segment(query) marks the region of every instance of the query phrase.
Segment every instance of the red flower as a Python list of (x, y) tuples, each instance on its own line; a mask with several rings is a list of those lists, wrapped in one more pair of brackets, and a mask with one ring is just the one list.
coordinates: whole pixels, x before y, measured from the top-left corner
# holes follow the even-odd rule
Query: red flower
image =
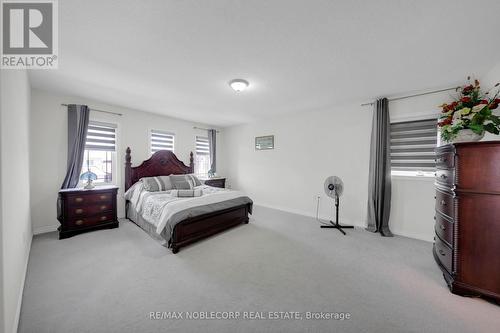
[(488, 104), (490, 103), (486, 100), (482, 100), (478, 103), (481, 104)]
[(489, 106), (490, 111), (491, 110), (495, 110), (494, 109), (498, 108), (499, 104), (499, 103), (495, 101), (494, 103)]
[(447, 118), (438, 123), (438, 126), (441, 127), (445, 126), (446, 125), (450, 125), (452, 122), (452, 118)]
[(462, 103), (467, 103), (471, 101), (471, 98), (469, 97), (463, 97), (461, 100)]

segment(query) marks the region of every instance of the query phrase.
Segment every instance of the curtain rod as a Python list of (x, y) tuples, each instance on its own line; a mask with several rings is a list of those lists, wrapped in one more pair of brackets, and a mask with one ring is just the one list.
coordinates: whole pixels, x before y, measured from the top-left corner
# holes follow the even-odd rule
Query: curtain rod
[[(102, 110), (91, 108), (89, 108), (89, 110), (97, 112), (99, 112), (111, 114), (119, 116), (120, 116), (124, 115), (122, 113), (118, 113), (109, 111)], [(61, 106), (66, 106), (67, 108), (68, 104), (61, 104)]]
[[(451, 90), (455, 90), (459, 87), (451, 87), (449, 88), (448, 88), (437, 90), (421, 93), (411, 95), (401, 96), (402, 97), (389, 98), (388, 101), (393, 101), (405, 99), (415, 97), (427, 95), (442, 92)], [(368, 102), (370, 103), (364, 103), (360, 105), (362, 106), (373, 105), (376, 103), (374, 102)]]
[[(210, 129), (195, 126), (194, 125), (193, 129), (205, 130), (207, 131)], [(218, 133), (221, 131), (217, 130), (216, 129), (216, 133)]]

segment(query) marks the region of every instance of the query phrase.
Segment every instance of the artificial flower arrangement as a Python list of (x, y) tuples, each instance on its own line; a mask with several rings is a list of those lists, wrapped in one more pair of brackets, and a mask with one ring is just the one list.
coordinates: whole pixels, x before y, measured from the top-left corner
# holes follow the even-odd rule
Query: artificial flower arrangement
[(473, 132), (476, 136), (476, 140), (480, 140), (484, 135), (485, 132), (496, 134), (500, 134), (500, 116), (493, 114), (493, 110), (497, 109), (500, 103), (499, 92), (498, 88), (495, 94), (491, 96), (491, 90), (498, 87), (500, 83), (498, 83), (489, 91), (483, 94), (480, 87), (480, 82), (476, 79), (472, 84), (469, 77), (468, 77), (469, 84), (463, 87), (458, 87), (457, 91), (459, 94), (457, 99), (451, 103), (441, 105), (442, 111), (438, 125), (441, 130), (441, 138), (448, 142), (454, 141), (461, 131), (468, 130)]

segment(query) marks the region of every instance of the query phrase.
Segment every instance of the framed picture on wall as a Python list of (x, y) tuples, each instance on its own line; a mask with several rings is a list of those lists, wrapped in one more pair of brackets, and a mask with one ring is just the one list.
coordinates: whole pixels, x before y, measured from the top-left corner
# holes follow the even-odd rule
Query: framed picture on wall
[(269, 136), (265, 136), (255, 137), (255, 150), (267, 150), (274, 149), (274, 135), (267, 135)]

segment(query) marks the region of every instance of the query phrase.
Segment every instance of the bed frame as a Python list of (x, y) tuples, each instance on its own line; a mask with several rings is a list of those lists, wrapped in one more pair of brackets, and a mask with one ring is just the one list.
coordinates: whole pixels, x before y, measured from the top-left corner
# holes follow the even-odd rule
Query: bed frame
[[(182, 247), (230, 228), (239, 224), (249, 222), (248, 214), (250, 210), (250, 204), (246, 204), (186, 219), (177, 224), (174, 229), (169, 245), (173, 253), (177, 253), (181, 247)], [(175, 174), (186, 174), (193, 173), (194, 167), (193, 152), (190, 153), (190, 162), (188, 167), (178, 159), (175, 154), (167, 150), (161, 150), (154, 153), (149, 159), (144, 161), (138, 166), (132, 168), (131, 161), (131, 150), (128, 146), (126, 150), (125, 163), (125, 191), (142, 178)], [(125, 205), (128, 206), (128, 200)]]

